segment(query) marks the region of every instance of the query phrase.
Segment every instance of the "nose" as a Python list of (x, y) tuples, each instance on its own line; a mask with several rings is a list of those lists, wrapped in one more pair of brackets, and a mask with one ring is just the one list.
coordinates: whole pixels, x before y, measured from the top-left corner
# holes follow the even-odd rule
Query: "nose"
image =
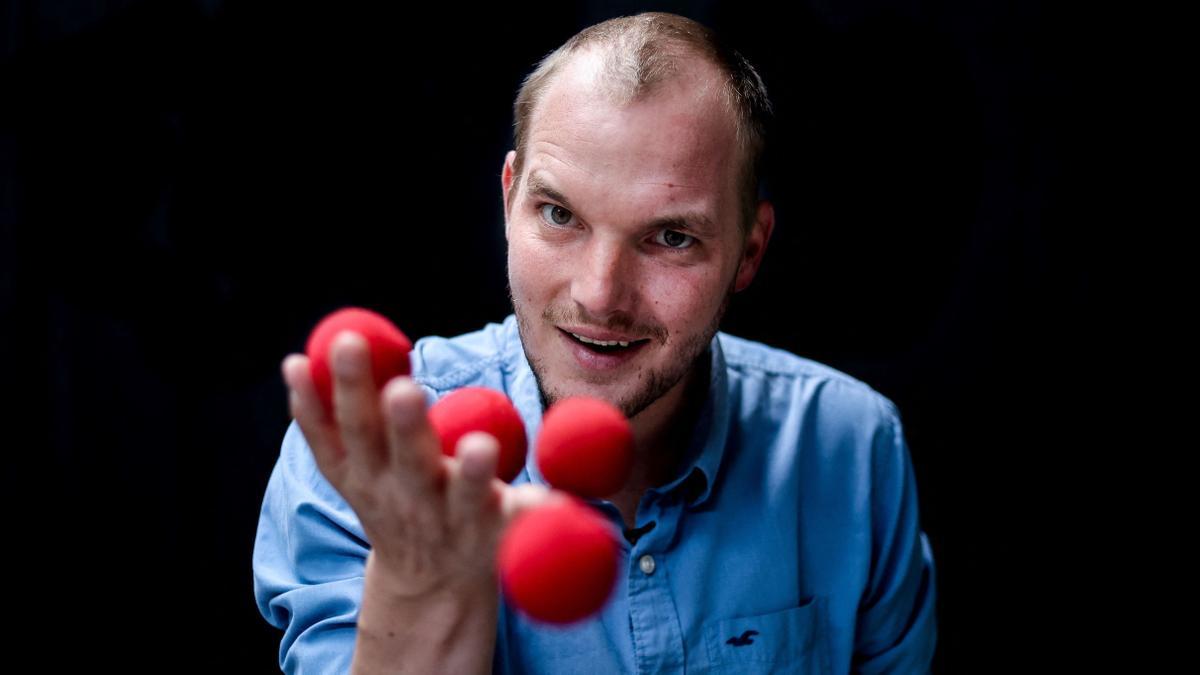
[(629, 313), (633, 310), (633, 298), (636, 281), (629, 252), (625, 251), (621, 242), (593, 235), (584, 249), (584, 257), (574, 275), (571, 290), (572, 298), (589, 316), (601, 319), (618, 312)]

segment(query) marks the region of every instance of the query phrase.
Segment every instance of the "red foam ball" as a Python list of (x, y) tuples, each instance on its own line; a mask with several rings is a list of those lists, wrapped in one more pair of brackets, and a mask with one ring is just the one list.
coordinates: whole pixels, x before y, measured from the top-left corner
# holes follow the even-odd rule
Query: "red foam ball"
[(466, 434), (475, 431), (482, 431), (490, 434), (496, 438), (500, 446), (497, 476), (507, 483), (519, 474), (524, 465), (527, 447), (526, 431), (520, 415), (507, 396), (497, 390), (481, 387), (465, 387), (454, 391), (434, 403), (428, 411), (428, 418), (441, 440), (443, 454), (454, 457), (459, 439)]
[(616, 407), (603, 400), (587, 397), (572, 397), (557, 402), (545, 414), (536, 444), (536, 459), (539, 470), (548, 483), (556, 488), (584, 497), (598, 499), (616, 493), (627, 482), (633, 463), (633, 434), (629, 421)]
[(517, 608), (533, 618), (547, 623), (566, 624), (583, 619), (599, 611), (611, 595), (617, 578), (620, 549), (613, 526), (586, 504), (574, 497), (565, 497), (522, 513), (511, 524), (501, 538), (497, 553), (498, 575), (507, 598)]
[(409, 354), (413, 344), (395, 325), (382, 315), (367, 309), (351, 307), (338, 310), (328, 315), (319, 322), (310, 334), (305, 350), (310, 362), (310, 371), (318, 395), (328, 414), (333, 415), (333, 388), (330, 364), (330, 347), (335, 337), (343, 331), (352, 331), (363, 335), (369, 346), (371, 369), (376, 387), (381, 389), (392, 377), (410, 374)]

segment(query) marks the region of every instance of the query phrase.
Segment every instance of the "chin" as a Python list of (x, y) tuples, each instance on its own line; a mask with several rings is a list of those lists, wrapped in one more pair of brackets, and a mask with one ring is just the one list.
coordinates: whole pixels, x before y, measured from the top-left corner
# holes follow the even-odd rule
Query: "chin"
[[(551, 321), (545, 319), (541, 313), (523, 311), (514, 304), (522, 345), (536, 381), (543, 405), (548, 407), (557, 401), (572, 396), (586, 395), (607, 401), (617, 407), (629, 418), (633, 418), (667, 394), (685, 378), (695, 364), (695, 354), (704, 351), (708, 341), (700, 336), (680, 344), (664, 344), (653, 341), (644, 345), (632, 360), (609, 371), (589, 371), (578, 363), (568, 344), (563, 342), (562, 331)], [(679, 361), (660, 362), (664, 354), (682, 357)]]
[(615, 406), (628, 418), (632, 419), (665, 395), (686, 375), (686, 370), (672, 381), (666, 380), (658, 370), (646, 368), (635, 369), (600, 381), (593, 381), (570, 370), (547, 369), (535, 358), (529, 358), (543, 404), (548, 407), (557, 401), (573, 396), (588, 396), (604, 400)]

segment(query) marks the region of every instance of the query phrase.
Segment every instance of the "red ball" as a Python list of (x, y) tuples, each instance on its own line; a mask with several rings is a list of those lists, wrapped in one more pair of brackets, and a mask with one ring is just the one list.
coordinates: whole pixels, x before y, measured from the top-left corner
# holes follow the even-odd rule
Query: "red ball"
[(575, 397), (562, 400), (552, 406), (545, 414), (536, 444), (536, 459), (539, 470), (548, 483), (554, 487), (583, 497), (598, 499), (616, 493), (627, 482), (633, 463), (633, 432), (627, 419), (617, 408), (603, 400), (587, 397)]
[(330, 348), (333, 340), (340, 332), (348, 330), (358, 333), (366, 339), (369, 347), (371, 369), (376, 388), (381, 389), (392, 377), (410, 374), (409, 354), (413, 344), (396, 326), (383, 316), (370, 310), (351, 307), (338, 310), (323, 318), (312, 331), (307, 342), (305, 351), (310, 360), (310, 371), (318, 395), (328, 414), (333, 415), (333, 389), (330, 365)]
[(500, 446), (497, 476), (507, 483), (519, 474), (524, 465), (527, 446), (526, 431), (520, 415), (506, 395), (498, 391), (482, 387), (465, 387), (454, 391), (434, 403), (428, 411), (428, 418), (441, 440), (443, 454), (454, 457), (459, 439), (466, 434), (475, 431), (482, 431), (490, 434), (496, 438)]
[(574, 497), (565, 497), (525, 512), (516, 518), (502, 536), (497, 553), (498, 575), (507, 598), (514, 606), (531, 617), (544, 622), (562, 624), (578, 621), (601, 610), (611, 594), (617, 578), (620, 549), (613, 526), (586, 504)]

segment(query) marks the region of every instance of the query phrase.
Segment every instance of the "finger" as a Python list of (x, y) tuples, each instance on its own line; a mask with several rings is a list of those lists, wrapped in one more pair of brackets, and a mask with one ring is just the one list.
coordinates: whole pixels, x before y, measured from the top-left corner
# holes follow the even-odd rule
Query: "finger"
[(305, 355), (293, 354), (285, 358), (281, 367), (283, 377), (288, 388), (289, 407), (292, 416), (296, 421), (313, 453), (316, 463), (326, 477), (330, 478), (338, 472), (345, 454), (340, 444), (336, 428), (318, 397), (311, 376), (309, 359)]
[[(461, 527), (478, 526), (485, 517), (485, 503), (491, 502), (494, 510), (496, 494), (493, 484), (499, 452), (499, 444), (492, 435), (482, 432), (472, 432), (462, 437), (457, 446), (455, 456), (457, 461), (448, 482), (447, 495), (448, 520), (453, 525)], [(491, 521), (497, 515), (493, 510)]]
[(401, 376), (392, 379), (384, 389), (382, 406), (389, 459), (394, 466), (396, 477), (416, 495), (423, 496), (433, 492), (440, 492), (447, 479), (447, 472), (444, 464), (440, 441), (428, 420), (425, 395), (420, 386), (409, 377)]
[(543, 485), (528, 483), (515, 486), (508, 487), (502, 492), (501, 513), (504, 526), (510, 524), (513, 520), (529, 510), (566, 498), (566, 494), (556, 490), (552, 490)]
[(331, 363), (333, 375), (334, 414), (341, 440), (346, 450), (347, 458), (369, 472), (382, 470), (387, 458), (385, 442), (379, 411), (379, 398), (371, 370), (369, 350), (366, 340), (360, 335), (351, 331), (343, 331), (335, 337), (331, 347)]

